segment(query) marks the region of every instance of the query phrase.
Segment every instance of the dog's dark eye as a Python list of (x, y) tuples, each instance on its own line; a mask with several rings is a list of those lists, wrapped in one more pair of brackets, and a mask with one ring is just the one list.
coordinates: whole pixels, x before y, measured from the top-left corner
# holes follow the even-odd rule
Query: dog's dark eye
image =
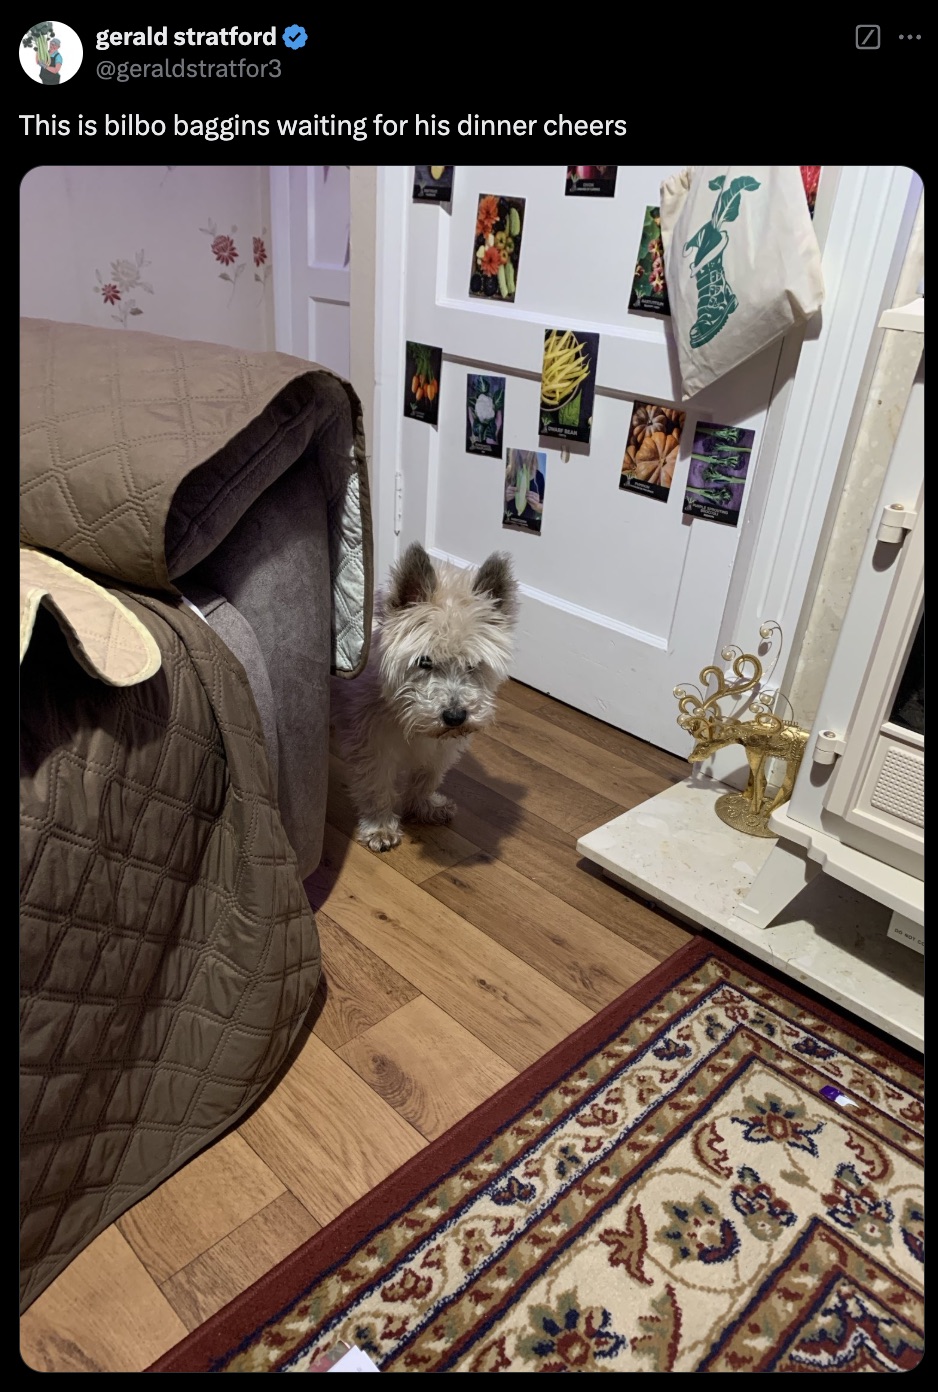
[(427, 656), (422, 656), (417, 661), (416, 666), (421, 669), (430, 670), (433, 666), (432, 660)]
[(471, 674), (475, 673), (477, 669), (475, 665), (467, 665), (466, 670), (466, 674)]

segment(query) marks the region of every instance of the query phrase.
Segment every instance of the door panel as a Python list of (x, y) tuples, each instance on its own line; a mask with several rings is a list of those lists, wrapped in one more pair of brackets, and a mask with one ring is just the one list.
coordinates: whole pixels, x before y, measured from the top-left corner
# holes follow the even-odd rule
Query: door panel
[[(444, 347), (438, 427), (402, 420), (404, 537), (417, 536), (435, 553), (474, 565), (495, 549), (510, 552), (524, 592), (514, 676), (674, 752), (687, 753), (687, 737), (676, 725), (672, 686), (692, 678), (714, 651), (737, 546), (737, 528), (682, 517), (683, 488), (696, 419), (746, 427), (756, 432), (749, 478), (755, 471), (780, 350), (777, 344), (683, 406), (668, 321), (627, 310), (646, 207), (658, 202), (658, 188), (671, 167), (620, 167), (614, 199), (565, 198), (564, 167), (457, 167), (451, 212), (434, 205), (414, 205), (409, 215), (406, 300), (407, 338)], [(469, 455), (465, 450), (466, 378), (472, 371), (506, 376), (504, 445), (547, 452), (546, 496), (540, 536), (501, 528), (504, 460)], [(540, 441), (538, 401), (544, 330), (553, 326), (600, 333), (592, 438), (588, 447)], [(473, 300), (467, 296), (478, 197), (490, 193), (526, 198), (516, 300), (512, 304)], [(686, 408), (680, 461), (665, 502), (618, 489), (632, 406), (637, 399)]]

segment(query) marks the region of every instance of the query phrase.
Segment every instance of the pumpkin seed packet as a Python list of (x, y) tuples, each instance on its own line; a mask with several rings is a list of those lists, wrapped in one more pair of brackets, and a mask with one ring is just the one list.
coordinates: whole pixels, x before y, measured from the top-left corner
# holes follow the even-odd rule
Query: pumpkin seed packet
[(442, 358), (442, 348), (407, 341), (406, 346), (404, 413), (406, 418), (424, 421), (431, 424), (437, 424), (439, 408), (439, 392)]
[(547, 455), (545, 451), (522, 450), (509, 448), (506, 452), (506, 460), (503, 502), (503, 528), (529, 532), (540, 535), (542, 522), (546, 477)]
[(568, 330), (553, 329), (545, 331), (540, 400), (540, 436), (588, 443), (591, 436), (599, 341), (599, 334)]
[(628, 309), (670, 315), (670, 310), (664, 270), (664, 252), (660, 224), (660, 208), (649, 206), (646, 210)]
[(697, 423), (690, 460), (683, 512), (732, 526), (737, 525), (756, 432), (743, 428)]
[(450, 202), (452, 198), (454, 166), (415, 166), (413, 201), (425, 201)]
[(469, 374), (467, 378), (467, 413), (466, 452), (502, 459), (502, 441), (506, 379), (500, 376)]
[(515, 299), (523, 229), (525, 199), (486, 194), (479, 197), (476, 220), (473, 255), (469, 285), (469, 296), (511, 302)]
[(628, 436), (622, 463), (619, 487), (624, 490), (640, 493), (661, 501), (667, 501), (680, 449), (680, 444), (686, 413), (675, 408), (642, 402), (635, 402), (632, 409)]
[(593, 166), (567, 166), (565, 196), (614, 197), (618, 166), (608, 165), (595, 165)]

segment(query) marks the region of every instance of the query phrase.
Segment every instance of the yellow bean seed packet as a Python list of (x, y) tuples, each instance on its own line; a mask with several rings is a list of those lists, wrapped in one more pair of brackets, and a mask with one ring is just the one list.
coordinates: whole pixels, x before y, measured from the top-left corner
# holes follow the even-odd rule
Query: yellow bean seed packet
[(545, 451), (522, 450), (509, 448), (506, 452), (506, 462), (503, 495), (503, 527), (511, 530), (522, 531), (540, 535), (541, 531), (546, 481), (547, 455)]
[(599, 341), (600, 334), (569, 330), (551, 329), (545, 331), (540, 400), (540, 436), (589, 444), (591, 435)]
[(469, 291), (470, 297), (491, 299), (495, 303), (515, 301), (523, 231), (525, 199), (487, 194), (479, 197), (477, 210)]
[(634, 272), (629, 304), (629, 309), (663, 315), (670, 315), (670, 309), (664, 269), (664, 253), (660, 222), (660, 209), (656, 206), (646, 208), (641, 240)]
[(629, 431), (621, 468), (619, 488), (623, 490), (640, 493), (661, 501), (667, 501), (680, 451), (680, 444), (686, 413), (675, 408), (646, 402), (633, 402)]

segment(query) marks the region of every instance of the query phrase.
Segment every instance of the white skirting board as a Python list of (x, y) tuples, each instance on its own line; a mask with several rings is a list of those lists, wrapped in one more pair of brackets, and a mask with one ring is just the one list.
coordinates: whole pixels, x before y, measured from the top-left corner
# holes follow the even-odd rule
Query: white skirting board
[(577, 852), (600, 866), (606, 875), (690, 922), (700, 924), (915, 1049), (924, 1050), (924, 963), (921, 954), (888, 936), (891, 910), (824, 874), (818, 874), (766, 928), (757, 928), (735, 913), (776, 841), (748, 836), (724, 824), (713, 811), (717, 798), (732, 789), (716, 781), (687, 779), (578, 839)]

